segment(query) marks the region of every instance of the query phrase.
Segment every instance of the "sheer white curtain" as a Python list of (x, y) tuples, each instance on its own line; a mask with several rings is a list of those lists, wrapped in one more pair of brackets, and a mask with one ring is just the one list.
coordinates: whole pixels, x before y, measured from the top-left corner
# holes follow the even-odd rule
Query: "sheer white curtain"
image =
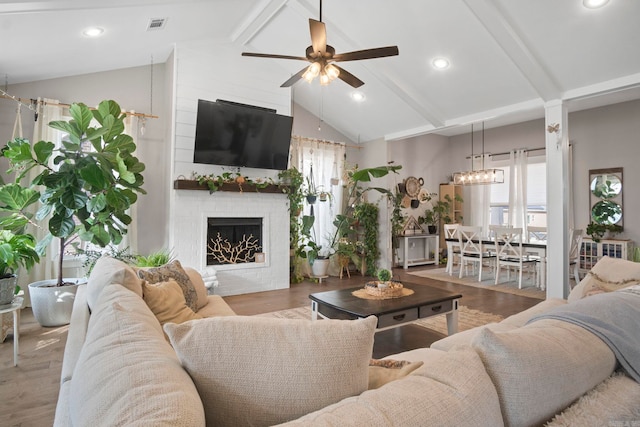
[[(490, 219), (490, 206), (491, 198), (490, 185), (475, 185), (470, 187), (470, 205), (472, 208), (470, 211), (471, 217), (468, 223), (465, 219), (465, 224), (469, 224), (475, 226), (481, 226), (483, 230), (483, 236), (488, 236)], [(472, 170), (480, 170), (485, 167), (492, 168), (490, 155), (485, 154), (481, 156), (477, 156), (472, 159)]]
[(523, 228), (523, 236), (528, 236), (527, 225), (527, 152), (523, 149), (510, 151), (509, 206), (509, 215), (508, 224), (514, 227)]
[[(137, 210), (137, 203), (129, 208), (128, 214), (132, 219), (131, 223), (127, 226), (127, 231), (118, 247), (122, 249), (129, 247), (131, 254), (138, 254), (138, 241)], [(125, 129), (125, 133), (131, 136), (138, 147), (138, 142), (142, 137), (140, 129), (141, 129), (141, 125), (140, 121), (133, 110), (126, 117), (124, 121)]]
[[(329, 249), (329, 243), (335, 231), (334, 220), (342, 205), (342, 189), (339, 180), (342, 176), (342, 172), (344, 168), (344, 158), (346, 149), (344, 144), (335, 143), (313, 139), (293, 136), (292, 143), (290, 165), (299, 169), (305, 178), (305, 187), (312, 170), (315, 184), (319, 191), (326, 191), (332, 193), (332, 199), (325, 202), (316, 201), (312, 208), (315, 217), (314, 230), (317, 243), (325, 249)], [(310, 215), (312, 206), (305, 202), (304, 215)]]
[[(54, 142), (57, 148), (60, 144), (61, 136), (60, 132), (48, 126), (49, 122), (62, 119), (62, 107), (58, 105), (59, 101), (50, 99), (39, 99), (36, 105), (38, 117), (35, 123), (33, 133), (32, 144), (41, 140)], [(33, 267), (27, 274), (23, 273), (19, 274), (19, 284), (25, 292), (25, 304), (30, 305), (30, 301), (28, 293), (28, 283), (55, 277), (55, 260), (59, 251), (58, 241), (55, 238), (51, 245), (47, 250), (45, 255), (41, 257), (40, 262)], [(38, 242), (45, 237), (49, 230), (44, 227), (29, 226), (29, 230), (36, 238)], [(31, 180), (42, 171), (40, 168), (33, 168), (25, 179)], [(38, 209), (33, 208), (33, 214)]]

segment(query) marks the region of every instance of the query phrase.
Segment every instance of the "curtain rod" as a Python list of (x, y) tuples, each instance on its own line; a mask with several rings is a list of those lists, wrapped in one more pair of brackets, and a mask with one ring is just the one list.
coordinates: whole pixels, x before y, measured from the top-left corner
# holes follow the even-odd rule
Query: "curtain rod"
[[(28, 108), (33, 111), (37, 110), (33, 107), (33, 103), (38, 102), (34, 99), (29, 99), (16, 97), (7, 93), (4, 90), (0, 89), (0, 98), (5, 99), (9, 99), (14, 101)], [(124, 111), (121, 112), (127, 115), (146, 118), (158, 118), (158, 116), (149, 114), (141, 113), (135, 113)], [(70, 107), (72, 104), (58, 103), (52, 103), (42, 100), (38, 101), (42, 104), (52, 105), (62, 107)], [(94, 107), (89, 109), (95, 109)]]
[[(523, 151), (527, 153), (535, 151), (542, 151), (546, 150), (546, 147), (538, 147), (540, 148), (526, 149)], [(501, 152), (499, 153), (485, 153), (491, 156), (495, 156), (508, 155), (511, 153), (509, 152)], [(466, 159), (470, 159), (472, 157), (467, 155)], [(482, 155), (477, 155), (473, 157), (479, 157)]]
[(305, 137), (297, 135), (292, 135), (292, 139), (294, 139), (300, 141), (319, 143), (337, 145), (342, 145), (349, 148), (353, 148), (360, 149), (364, 147), (360, 146), (359, 146), (347, 144), (343, 142), (339, 142), (327, 140), (323, 140), (314, 138)]

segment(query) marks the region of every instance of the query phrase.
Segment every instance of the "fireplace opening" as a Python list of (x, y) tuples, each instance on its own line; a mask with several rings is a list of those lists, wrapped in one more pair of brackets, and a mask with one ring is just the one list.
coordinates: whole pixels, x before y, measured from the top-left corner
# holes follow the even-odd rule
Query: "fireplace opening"
[(224, 217), (222, 218), (207, 218), (207, 265), (235, 264), (256, 262), (254, 254), (262, 252), (262, 218), (234, 218)]

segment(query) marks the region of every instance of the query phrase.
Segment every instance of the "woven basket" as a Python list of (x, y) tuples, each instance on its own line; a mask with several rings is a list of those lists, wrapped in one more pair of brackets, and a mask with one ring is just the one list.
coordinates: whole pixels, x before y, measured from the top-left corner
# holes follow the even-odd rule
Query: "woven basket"
[(381, 297), (392, 297), (402, 295), (403, 289), (403, 285), (398, 282), (389, 281), (389, 282), (374, 281), (372, 282), (367, 282), (364, 289), (368, 294)]

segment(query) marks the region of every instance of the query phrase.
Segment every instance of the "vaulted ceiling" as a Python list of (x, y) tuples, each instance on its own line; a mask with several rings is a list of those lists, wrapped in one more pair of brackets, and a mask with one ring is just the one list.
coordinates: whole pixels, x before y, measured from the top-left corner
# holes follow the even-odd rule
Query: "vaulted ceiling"
[[(467, 123), (481, 121), (494, 126), (543, 117), (545, 102), (558, 99), (566, 101), (571, 111), (640, 98), (640, 0), (611, 0), (601, 9), (588, 9), (578, 0), (324, 0), (321, 17), (327, 28), (327, 41), (338, 53), (397, 44), (400, 56), (340, 63), (342, 67), (366, 83), (357, 90), (338, 79), (327, 86), (301, 81), (292, 87), (293, 100), (356, 142), (382, 138), (393, 140), (428, 133), (451, 135), (468, 131)], [(228, 41), (242, 51), (302, 56), (310, 42), (308, 18), (319, 19), (319, 0), (112, 0), (108, 2), (88, 2), (84, 0), (0, 2), (0, 72), (10, 84), (145, 65), (164, 62), (176, 43), (205, 39)], [(246, 66), (263, 73), (262, 60), (278, 65), (268, 68), (276, 81), (283, 82), (306, 66), (303, 61), (246, 57)], [(91, 25), (104, 28), (103, 36), (94, 40), (82, 36), (82, 30)], [(433, 69), (432, 60), (439, 57), (448, 58), (451, 66), (442, 70)], [(147, 30), (150, 19), (166, 18), (163, 29)], [(355, 102), (350, 95), (356, 91), (364, 95), (364, 102)]]

